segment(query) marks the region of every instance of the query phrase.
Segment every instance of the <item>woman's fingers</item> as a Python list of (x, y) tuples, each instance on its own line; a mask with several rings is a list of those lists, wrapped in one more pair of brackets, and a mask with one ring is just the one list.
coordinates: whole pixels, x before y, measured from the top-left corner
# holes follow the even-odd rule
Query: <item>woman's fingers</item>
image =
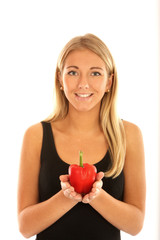
[(69, 175), (62, 175), (59, 177), (60, 181), (65, 182), (69, 181)]
[(64, 190), (64, 195), (68, 198), (73, 199), (71, 200), (75, 200), (79, 202), (82, 201), (82, 196), (74, 191), (71, 191), (73, 190), (69, 188), (69, 189)]
[(98, 189), (102, 188), (103, 184), (103, 182), (101, 181), (96, 181), (93, 185), (92, 189), (96, 188), (100, 188)]
[(89, 203), (90, 202), (89, 195), (87, 194), (83, 197), (82, 202), (85, 203)]
[(82, 201), (82, 197), (81, 194), (79, 194), (74, 191), (74, 187), (71, 186), (69, 182), (69, 175), (61, 175), (59, 178), (61, 182), (60, 181), (61, 187), (65, 196), (70, 199), (75, 200), (79, 202)]
[(95, 191), (94, 192), (90, 192), (90, 193), (85, 195), (82, 200), (83, 203), (89, 203), (94, 199), (95, 199), (98, 194), (99, 194), (100, 190), (101, 189), (95, 189)]
[(90, 193), (86, 194), (83, 198), (82, 201), (84, 203), (89, 203), (95, 198), (96, 198), (100, 191), (103, 185), (102, 178), (104, 177), (104, 173), (103, 172), (99, 172), (98, 174), (97, 172), (96, 181), (94, 183)]
[(70, 187), (70, 184), (67, 182), (61, 182), (61, 186), (62, 190), (65, 190)]
[(104, 173), (102, 172), (98, 172), (100, 173), (97, 173), (96, 177), (96, 181), (102, 180), (103, 176), (104, 178)]

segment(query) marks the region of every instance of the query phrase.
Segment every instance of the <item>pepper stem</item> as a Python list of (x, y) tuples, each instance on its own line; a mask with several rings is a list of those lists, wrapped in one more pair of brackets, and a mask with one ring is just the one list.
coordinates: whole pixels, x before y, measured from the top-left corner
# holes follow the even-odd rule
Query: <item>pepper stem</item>
[(81, 167), (83, 167), (83, 152), (81, 150), (79, 153), (80, 166)]

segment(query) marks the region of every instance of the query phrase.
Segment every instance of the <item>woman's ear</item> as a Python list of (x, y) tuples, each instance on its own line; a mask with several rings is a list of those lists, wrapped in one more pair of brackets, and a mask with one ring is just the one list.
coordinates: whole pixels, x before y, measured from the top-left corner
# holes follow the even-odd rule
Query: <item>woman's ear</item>
[(64, 87), (63, 86), (62, 76), (60, 71), (59, 70), (57, 76), (58, 74), (58, 80), (60, 84), (60, 86)]
[(114, 75), (115, 74), (111, 74), (108, 79), (106, 90), (106, 92), (109, 92), (112, 86)]

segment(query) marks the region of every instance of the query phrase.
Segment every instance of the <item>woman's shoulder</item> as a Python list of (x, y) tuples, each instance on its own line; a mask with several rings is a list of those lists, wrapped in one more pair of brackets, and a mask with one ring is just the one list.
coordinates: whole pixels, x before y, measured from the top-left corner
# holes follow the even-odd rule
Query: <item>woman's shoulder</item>
[(123, 119), (123, 124), (125, 132), (126, 138), (126, 142), (128, 147), (130, 147), (134, 145), (136, 144), (134, 143), (141, 143), (141, 145), (143, 141), (142, 132), (139, 126), (134, 123), (124, 120)]
[(42, 134), (42, 123), (40, 122), (33, 124), (28, 127), (25, 131), (25, 134), (33, 136), (31, 135), (34, 135), (36, 137), (37, 136), (41, 134)]
[(124, 120), (123, 119), (123, 124), (126, 134), (130, 134), (130, 133), (134, 134), (135, 132), (135, 134), (139, 132), (141, 132), (141, 130), (138, 125), (135, 124), (135, 123)]
[(43, 134), (43, 130), (41, 122), (37, 123), (31, 125), (25, 130), (24, 137), (23, 141), (27, 143), (27, 142), (33, 145), (33, 146), (40, 147), (41, 147)]

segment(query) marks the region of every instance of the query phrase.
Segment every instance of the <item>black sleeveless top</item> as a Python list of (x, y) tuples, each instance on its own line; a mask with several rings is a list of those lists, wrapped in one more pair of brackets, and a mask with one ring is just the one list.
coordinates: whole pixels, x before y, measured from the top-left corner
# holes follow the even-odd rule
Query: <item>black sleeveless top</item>
[[(37, 240), (90, 240), (88, 239), (97, 240), (120, 240), (120, 230), (112, 225), (107, 221), (95, 210), (89, 204), (85, 204), (81, 202), (76, 205), (52, 225), (37, 235)], [(42, 202), (50, 198), (55, 194), (61, 190), (59, 176), (64, 174), (68, 174), (68, 169), (69, 165), (62, 160), (60, 158), (57, 153), (54, 141), (54, 137), (50, 123), (42, 122), (43, 130), (43, 139), (41, 153), (41, 164), (39, 176), (39, 202)], [(103, 177), (103, 189), (109, 193), (110, 195), (119, 200), (123, 200), (124, 176), (122, 171), (120, 175), (116, 179), (108, 178)], [(108, 150), (103, 159), (94, 165), (97, 167), (97, 172), (103, 171), (104, 172), (109, 168), (110, 162), (110, 157)]]

